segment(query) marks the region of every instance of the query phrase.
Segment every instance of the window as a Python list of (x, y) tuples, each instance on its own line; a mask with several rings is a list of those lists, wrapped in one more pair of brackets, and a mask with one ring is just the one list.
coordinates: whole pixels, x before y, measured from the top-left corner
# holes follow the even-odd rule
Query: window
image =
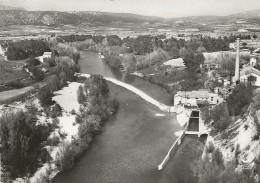
[(213, 101), (213, 97), (211, 97), (211, 101)]
[(258, 77), (253, 76), (249, 76), (248, 79), (249, 82), (256, 82), (257, 78)]

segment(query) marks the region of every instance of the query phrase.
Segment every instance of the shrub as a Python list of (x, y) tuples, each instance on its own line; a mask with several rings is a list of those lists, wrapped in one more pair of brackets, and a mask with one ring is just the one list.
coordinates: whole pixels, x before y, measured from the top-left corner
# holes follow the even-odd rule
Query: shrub
[(54, 118), (52, 121), (52, 123), (54, 127), (54, 128), (58, 128), (59, 126), (59, 119), (58, 118)]
[(60, 142), (60, 140), (58, 136), (53, 136), (53, 137), (48, 139), (47, 141), (47, 145), (53, 146), (57, 146)]
[(51, 113), (51, 117), (54, 118), (58, 117), (62, 115), (62, 109), (60, 105), (56, 103), (52, 108)]
[(212, 161), (217, 163), (219, 165), (224, 165), (224, 163), (223, 156), (221, 152), (217, 147), (217, 150), (216, 148), (214, 152), (213, 150), (212, 157)]
[(210, 141), (206, 149), (207, 154), (208, 153), (213, 153), (215, 149), (214, 144), (211, 142)]
[(79, 104), (83, 104), (84, 103), (86, 98), (84, 94), (84, 91), (82, 86), (79, 86), (78, 90), (77, 91), (77, 100)]
[(72, 115), (76, 115), (76, 113), (75, 109), (72, 109), (71, 113)]
[(9, 81), (6, 85), (7, 87), (16, 88), (20, 88), (24, 87), (24, 85), (20, 80), (16, 80), (14, 81)]

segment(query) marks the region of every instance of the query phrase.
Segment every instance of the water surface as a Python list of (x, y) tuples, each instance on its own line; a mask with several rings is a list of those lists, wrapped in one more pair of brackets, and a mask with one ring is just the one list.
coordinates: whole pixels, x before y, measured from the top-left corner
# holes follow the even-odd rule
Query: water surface
[[(147, 102), (137, 95), (126, 89), (109, 83), (110, 90), (113, 95), (116, 95), (120, 103), (119, 111), (105, 124), (100, 134), (96, 136), (87, 151), (72, 169), (58, 174), (54, 179), (55, 182), (64, 183), (91, 183), (95, 182), (99, 183), (106, 182), (138, 182), (142, 183), (149, 182), (173, 182), (165, 172), (156, 170), (167, 153), (170, 147), (177, 137), (173, 133), (181, 130), (181, 126), (177, 123), (175, 114), (162, 113), (157, 107)], [(132, 85), (142, 90), (157, 100), (169, 105), (171, 104), (171, 96), (165, 90), (158, 86), (150, 83), (135, 76), (123, 75), (110, 69), (98, 56), (96, 52), (82, 52), (80, 61), (82, 73), (93, 74), (100, 74), (108, 77), (112, 77)], [(165, 116), (160, 115), (156, 117), (156, 114), (164, 114)]]

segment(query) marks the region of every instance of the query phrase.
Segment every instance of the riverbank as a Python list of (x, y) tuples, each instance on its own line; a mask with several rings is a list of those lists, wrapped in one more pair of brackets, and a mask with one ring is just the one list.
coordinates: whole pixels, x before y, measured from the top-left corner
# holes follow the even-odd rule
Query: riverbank
[[(18, 178), (13, 182), (18, 183), (22, 183), (28, 181), (34, 183), (49, 181), (53, 178), (56, 174), (64, 169), (68, 168), (68, 166), (65, 166), (67, 160), (70, 162), (69, 166), (72, 166), (70, 159), (78, 158), (82, 152), (86, 150), (97, 132), (100, 130), (106, 118), (103, 119), (101, 115), (96, 114), (92, 112), (88, 114), (91, 119), (91, 123), (86, 131), (82, 131), (83, 126), (85, 122), (84, 121), (80, 122), (76, 119), (85, 111), (83, 110), (79, 110), (81, 104), (78, 103), (77, 97), (77, 93), (78, 87), (84, 85), (81, 83), (73, 82), (68, 84), (69, 85), (54, 93), (55, 95), (53, 99), (56, 103), (61, 106), (62, 111), (61, 115), (55, 118), (48, 116), (46, 109), (41, 107), (37, 98), (35, 97), (30, 100), (31, 101), (26, 101), (17, 105), (3, 106), (0, 107), (2, 111), (8, 111), (8, 108), (12, 108), (13, 111), (17, 111), (21, 110), (26, 111), (27, 106), (29, 106), (33, 103), (38, 109), (37, 114), (38, 123), (47, 125), (51, 124), (55, 126), (55, 130), (51, 133), (44, 148), (42, 149), (46, 149), (50, 156), (49, 160), (40, 167), (31, 177)], [(107, 117), (111, 115), (116, 111), (113, 107), (109, 102), (107, 105), (108, 109), (104, 109), (102, 110), (108, 110), (106, 115)], [(68, 157), (66, 147), (70, 147), (75, 152)], [(75, 147), (75, 142), (83, 144), (79, 147)], [(85, 135), (87, 139), (83, 139), (82, 135)], [(104, 100), (109, 100), (110, 96)], [(68, 104), (68, 100), (73, 101)], [(96, 128), (91, 129), (91, 125)], [(91, 115), (95, 117), (96, 118), (91, 118)], [(84, 120), (83, 117), (79, 119)], [(54, 106), (50, 106), (51, 109)], [(103, 115), (105, 111), (103, 111)]]

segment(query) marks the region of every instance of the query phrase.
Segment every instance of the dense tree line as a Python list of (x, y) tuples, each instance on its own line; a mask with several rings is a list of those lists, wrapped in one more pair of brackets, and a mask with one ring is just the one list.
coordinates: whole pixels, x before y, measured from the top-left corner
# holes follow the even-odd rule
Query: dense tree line
[(236, 86), (230, 95), (228, 96), (227, 101), (228, 110), (230, 114), (236, 116), (241, 115), (241, 116), (247, 111), (248, 107), (252, 101), (253, 93), (253, 88), (251, 84), (250, 83), (246, 84), (244, 83), (240, 83), (240, 84)]
[(37, 122), (37, 118), (36, 116), (37, 110), (34, 106), (30, 106), (30, 107), (26, 112), (22, 111), (7, 113), (3, 114), (0, 120), (0, 127), (1, 131), (0, 135), (1, 147), (0, 146), (2, 169), (4, 175), (2, 175), (2, 182), (6, 179), (6, 183), (9, 178), (14, 179), (18, 177), (28, 176), (33, 174), (39, 166), (46, 162), (46, 158), (42, 156), (42, 152), (43, 144), (47, 139), (53, 129), (50, 124), (42, 124)]
[(78, 138), (74, 139), (71, 144), (65, 144), (61, 152), (58, 156), (56, 164), (59, 170), (69, 169), (74, 165), (75, 159), (79, 158), (81, 155), (87, 148), (89, 144), (92, 140), (94, 135), (99, 131), (102, 125), (111, 115), (117, 111), (119, 105), (116, 99), (111, 96), (106, 80), (102, 76), (96, 75), (91, 75), (90, 78), (87, 78), (83, 86), (78, 87), (77, 95), (78, 101), (81, 105), (80, 109), (80, 113), (76, 117), (76, 121), (79, 125)]
[[(251, 39), (251, 35), (250, 34), (246, 35), (240, 35), (242, 34), (236, 35), (231, 34), (228, 38), (227, 38), (230, 43), (232, 43), (236, 41), (238, 37), (239, 38), (241, 39), (239, 40), (246, 40)], [(253, 37), (254, 39), (254, 36)]]
[(43, 55), (44, 52), (48, 52), (51, 51), (47, 43), (41, 40), (23, 40), (19, 42), (11, 42), (7, 43), (7, 49), (6, 53), (7, 59), (12, 60), (21, 60), (26, 59), (30, 57), (35, 57)]
[(59, 42), (71, 42), (84, 41), (88, 39), (92, 39), (93, 36), (91, 35), (68, 35), (64, 36), (59, 36), (55, 39)]

